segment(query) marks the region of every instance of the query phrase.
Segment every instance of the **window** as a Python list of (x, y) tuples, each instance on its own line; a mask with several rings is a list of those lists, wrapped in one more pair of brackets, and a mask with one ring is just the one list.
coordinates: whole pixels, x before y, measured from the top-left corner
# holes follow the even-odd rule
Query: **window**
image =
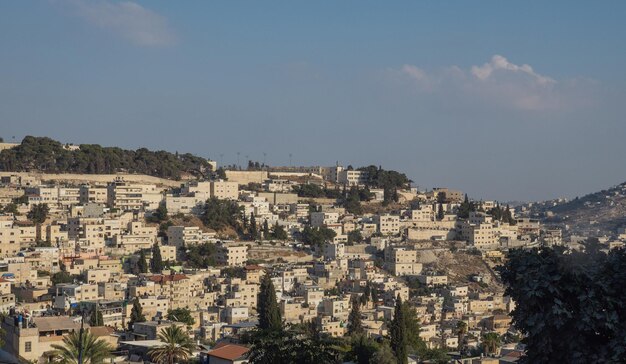
[(25, 342), (25, 352), (31, 352), (32, 348), (32, 343), (30, 341), (26, 341), (28, 342)]

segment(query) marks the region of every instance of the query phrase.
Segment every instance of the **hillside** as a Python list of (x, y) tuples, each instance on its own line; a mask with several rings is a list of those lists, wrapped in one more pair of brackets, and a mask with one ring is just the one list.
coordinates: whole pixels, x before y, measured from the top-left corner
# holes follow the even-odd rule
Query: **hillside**
[(178, 179), (188, 174), (200, 176), (211, 169), (206, 159), (189, 154), (176, 154), (164, 151), (153, 151), (143, 148), (135, 150), (126, 150), (116, 147), (105, 147), (95, 144), (81, 144), (78, 149), (71, 149), (59, 142), (45, 137), (38, 137), (26, 136), (21, 144), (11, 149), (0, 151), (0, 171), (11, 172), (75, 173), (90, 174), (104, 174), (121, 173), (144, 174), (161, 178)]
[(530, 209), (531, 216), (540, 218), (547, 224), (558, 226), (564, 228), (564, 232), (568, 235), (599, 236), (614, 235), (619, 227), (626, 227), (626, 182), (619, 185), (566, 202), (558, 201), (551, 201), (533, 204)]

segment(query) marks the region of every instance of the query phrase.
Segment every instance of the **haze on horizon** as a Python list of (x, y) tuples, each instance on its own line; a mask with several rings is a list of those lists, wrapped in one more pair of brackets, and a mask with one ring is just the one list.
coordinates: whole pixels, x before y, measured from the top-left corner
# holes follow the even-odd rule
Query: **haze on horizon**
[(291, 152), (293, 165), (379, 165), (404, 172), (421, 187), (445, 186), (461, 189), (474, 198), (528, 201), (582, 195), (626, 181), (626, 124), (624, 118), (626, 94), (625, 2), (613, 1), (598, 3), (571, 1), (505, 3), (497, 1), (472, 2), (399, 2), (323, 1), (309, 3), (204, 1), (178, 3), (165, 1), (55, 0), (38, 2), (0, 2), (0, 135), (7, 141), (27, 135), (46, 136), (65, 142), (189, 152), (229, 164), (252, 159), (275, 165), (288, 165)]

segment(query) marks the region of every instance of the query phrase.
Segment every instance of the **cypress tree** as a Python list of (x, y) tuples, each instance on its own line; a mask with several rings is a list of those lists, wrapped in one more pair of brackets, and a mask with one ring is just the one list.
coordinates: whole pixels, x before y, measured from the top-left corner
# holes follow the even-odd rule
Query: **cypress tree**
[(402, 308), (402, 302), (400, 297), (398, 294), (396, 301), (394, 312), (394, 317), (392, 321), (390, 329), (391, 343), (391, 347), (395, 354), (399, 364), (408, 364), (407, 342), (407, 338), (405, 330), (406, 326), (404, 315)]
[(96, 309), (95, 309), (91, 312), (90, 319), (90, 325), (95, 327), (96, 326), (104, 326), (103, 317), (102, 312)]
[(348, 319), (347, 333), (350, 335), (362, 333), (364, 330), (362, 324), (360, 306), (360, 301), (357, 296), (353, 296), (351, 300), (352, 306)]
[(263, 237), (264, 239), (268, 239), (270, 235), (270, 232), (268, 222), (266, 218), (263, 223), (263, 228), (262, 226), (263, 233)]
[(131, 328), (134, 323), (139, 322), (145, 322), (146, 320), (145, 316), (143, 314), (141, 305), (138, 297), (135, 297), (133, 303), (128, 327)]
[(148, 271), (148, 267), (144, 250), (141, 250), (139, 256), (138, 262), (137, 263), (137, 267), (140, 273), (147, 273)]
[(250, 217), (250, 221), (249, 234), (251, 239), (255, 240), (257, 237), (257, 230), (256, 219), (254, 213), (251, 213)]
[(444, 219), (444, 213), (442, 204), (441, 201), (438, 205), (437, 219), (441, 221), (442, 220)]
[(162, 272), (163, 268), (163, 262), (159, 246), (155, 243), (152, 248), (152, 258), (150, 264), (151, 272), (156, 274), (160, 274)]
[(272, 331), (277, 331), (282, 330), (282, 321), (280, 312), (276, 297), (275, 289), (268, 272), (263, 277), (261, 281), (258, 297), (257, 308), (259, 316), (259, 328), (263, 330)]

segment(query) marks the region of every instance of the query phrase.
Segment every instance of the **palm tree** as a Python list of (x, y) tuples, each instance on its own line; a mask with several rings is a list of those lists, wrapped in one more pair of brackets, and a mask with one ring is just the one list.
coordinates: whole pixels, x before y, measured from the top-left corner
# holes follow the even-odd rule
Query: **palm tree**
[(178, 360), (183, 361), (187, 360), (195, 347), (193, 340), (178, 326), (172, 325), (172, 326), (162, 329), (158, 336), (159, 340), (163, 342), (163, 345), (150, 349), (148, 353), (155, 362), (163, 364), (173, 364)]
[(496, 354), (497, 350), (501, 345), (501, 341), (499, 336), (496, 332), (491, 332), (484, 335), (483, 336), (482, 342), (484, 350), (486, 354)]
[(83, 364), (103, 364), (108, 359), (112, 357), (111, 353), (114, 348), (108, 343), (99, 339), (93, 335), (86, 329), (81, 340), (80, 335), (76, 330), (63, 338), (63, 345), (52, 344), (54, 361), (61, 364), (78, 364), (79, 352), (79, 347), (82, 346)]

